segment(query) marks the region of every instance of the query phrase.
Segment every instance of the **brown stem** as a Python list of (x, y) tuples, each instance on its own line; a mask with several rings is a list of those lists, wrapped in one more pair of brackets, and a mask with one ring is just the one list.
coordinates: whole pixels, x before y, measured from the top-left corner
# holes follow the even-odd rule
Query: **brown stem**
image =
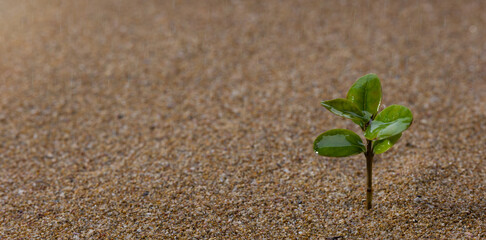
[(374, 155), (372, 151), (372, 141), (370, 140), (366, 140), (367, 142), (367, 150), (365, 154), (366, 158), (367, 174), (367, 185), (366, 204), (366, 208), (371, 210), (372, 206), (372, 195), (373, 191), (372, 186), (372, 164)]

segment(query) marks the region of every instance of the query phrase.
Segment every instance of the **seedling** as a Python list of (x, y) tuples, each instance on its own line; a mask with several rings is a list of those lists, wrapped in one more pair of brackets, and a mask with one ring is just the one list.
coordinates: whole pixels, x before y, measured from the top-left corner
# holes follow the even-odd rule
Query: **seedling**
[(390, 149), (399, 139), (404, 131), (409, 128), (413, 120), (412, 112), (406, 107), (399, 105), (391, 105), (378, 113), (382, 97), (382, 91), (380, 81), (376, 74), (367, 74), (356, 81), (348, 91), (346, 99), (340, 98), (321, 102), (321, 105), (333, 113), (339, 116), (350, 119), (362, 129), (366, 142), (366, 147), (361, 138), (357, 134), (350, 130), (344, 129), (335, 129), (324, 132), (315, 139), (314, 144), (314, 150), (320, 155), (330, 157), (345, 157), (363, 153), (366, 159), (367, 175), (367, 187), (366, 208), (371, 210), (372, 204), (372, 166), (374, 155), (383, 153)]

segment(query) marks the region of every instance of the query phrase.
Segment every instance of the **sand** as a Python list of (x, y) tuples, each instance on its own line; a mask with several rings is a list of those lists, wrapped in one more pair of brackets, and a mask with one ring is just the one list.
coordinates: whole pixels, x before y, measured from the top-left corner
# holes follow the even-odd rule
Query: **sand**
[[(219, 1), (93, 1), (19, 1), (7, 0), (0, 4), (0, 239), (327, 239), (485, 239), (486, 233), (486, 1)], [(363, 155), (337, 159), (318, 156), (312, 151), (312, 142), (320, 133), (333, 128), (345, 128), (360, 132), (352, 122), (335, 116), (319, 105), (321, 100), (345, 97), (347, 90), (358, 77), (371, 72), (378, 74), (383, 84), (383, 105), (400, 104), (410, 107), (414, 115), (414, 123), (393, 149), (379, 156), (374, 163), (374, 207), (369, 211), (365, 209), (365, 160)]]

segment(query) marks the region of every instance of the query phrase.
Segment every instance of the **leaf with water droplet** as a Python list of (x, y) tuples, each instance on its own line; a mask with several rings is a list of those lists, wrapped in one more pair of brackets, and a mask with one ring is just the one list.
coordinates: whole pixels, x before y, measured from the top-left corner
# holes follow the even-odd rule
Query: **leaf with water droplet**
[(399, 105), (391, 105), (378, 114), (371, 124), (366, 130), (365, 137), (370, 140), (379, 140), (388, 138), (396, 135), (408, 129), (411, 124), (413, 120), (413, 116), (410, 110), (406, 107)]
[(320, 135), (315, 139), (314, 144), (314, 149), (319, 155), (331, 157), (345, 157), (361, 153), (365, 151), (365, 147), (361, 139), (357, 134), (350, 130), (344, 129), (334, 129), (325, 132)]
[(379, 140), (373, 142), (373, 153), (376, 154), (380, 154), (385, 152), (391, 148), (400, 138), (402, 135), (402, 133), (400, 133), (396, 135), (385, 139)]
[(370, 117), (378, 112), (382, 97), (382, 90), (380, 81), (376, 74), (368, 74), (358, 79), (353, 85), (352, 85), (347, 94), (347, 99), (351, 101), (356, 104), (361, 111), (363, 111), (364, 115)]
[(330, 100), (324, 101), (322, 101), (321, 104), (323, 106), (331, 112), (339, 116), (341, 116), (352, 120), (356, 123), (362, 127), (365, 123), (369, 121), (369, 116), (367, 119), (361, 110), (354, 103), (347, 99), (339, 98), (337, 99)]

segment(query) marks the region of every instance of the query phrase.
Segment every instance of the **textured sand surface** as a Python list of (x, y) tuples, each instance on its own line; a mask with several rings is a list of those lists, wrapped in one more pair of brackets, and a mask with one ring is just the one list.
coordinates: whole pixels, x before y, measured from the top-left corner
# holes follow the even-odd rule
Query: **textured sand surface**
[[(323, 239), (341, 236), (345, 239), (485, 239), (486, 232), (486, 1), (480, 1), (203, 1), (136, 1), (122, 0), (50, 1), (4, 0), (0, 5), (0, 239), (21, 239), (194, 238), (199, 239)], [(319, 105), (321, 100), (343, 97), (356, 78), (373, 71), (382, 79), (384, 105), (401, 104), (409, 107), (414, 114), (415, 122), (394, 148), (377, 159), (374, 166), (374, 209), (365, 210), (365, 161), (363, 156), (335, 159), (316, 156), (311, 147), (316, 135), (332, 128), (346, 128), (359, 131), (351, 121), (340, 120)]]

